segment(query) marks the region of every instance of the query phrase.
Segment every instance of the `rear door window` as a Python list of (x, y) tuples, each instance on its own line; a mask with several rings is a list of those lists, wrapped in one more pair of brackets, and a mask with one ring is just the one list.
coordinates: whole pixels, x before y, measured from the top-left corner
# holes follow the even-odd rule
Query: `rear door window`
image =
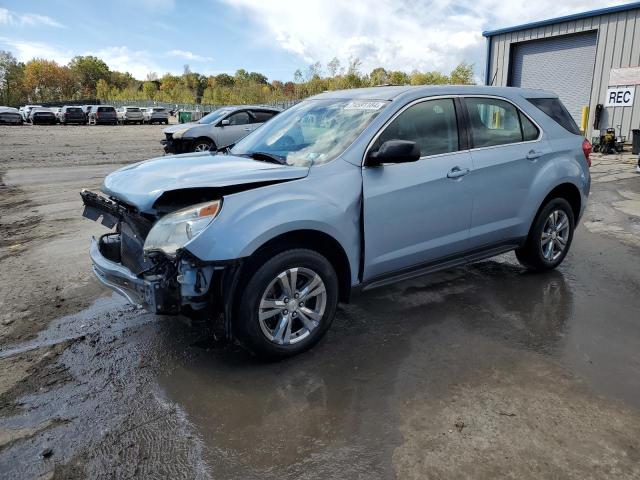
[[(474, 148), (478, 148), (503, 145), (522, 142), (524, 137), (520, 119), (520, 114), (517, 108), (507, 101), (491, 98), (477, 98), (469, 97), (464, 99), (467, 109)], [(533, 135), (528, 126), (528, 136)]]
[(408, 108), (391, 122), (377, 139), (373, 147), (373, 151), (377, 150), (383, 143), (389, 140), (406, 140), (416, 142), (420, 148), (421, 157), (458, 151), (459, 147), (459, 142), (455, 108), (453, 99), (438, 99), (421, 102)]
[(569, 132), (577, 135), (581, 135), (581, 133), (573, 118), (562, 103), (558, 98), (530, 98), (526, 99), (554, 120)]

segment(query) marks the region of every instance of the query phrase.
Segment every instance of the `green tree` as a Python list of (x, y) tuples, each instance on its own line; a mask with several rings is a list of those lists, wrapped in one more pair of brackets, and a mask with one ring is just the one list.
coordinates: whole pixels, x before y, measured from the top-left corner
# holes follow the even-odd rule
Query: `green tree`
[(23, 83), (24, 71), (24, 64), (18, 62), (11, 52), (4, 51), (0, 51), (0, 105), (17, 105), (24, 102), (26, 96)]
[(474, 65), (463, 62), (457, 66), (451, 71), (450, 76), (451, 84), (474, 84), (473, 73)]
[(371, 85), (373, 86), (386, 84), (389, 83), (389, 75), (385, 69), (381, 67), (378, 67), (371, 71), (369, 76)]
[(407, 73), (400, 71), (392, 71), (390, 72), (389, 73), (389, 83), (393, 84), (394, 85), (405, 85), (410, 83), (409, 76), (408, 77)]
[(145, 99), (149, 99), (150, 100), (154, 99), (158, 90), (158, 85), (153, 81), (145, 81), (143, 84), (142, 89)]
[(80, 93), (82, 96), (91, 97), (96, 95), (96, 86), (99, 79), (109, 80), (110, 74), (109, 68), (104, 61), (94, 56), (88, 56), (77, 56), (73, 58), (69, 64), (69, 67), (76, 77), (80, 88)]

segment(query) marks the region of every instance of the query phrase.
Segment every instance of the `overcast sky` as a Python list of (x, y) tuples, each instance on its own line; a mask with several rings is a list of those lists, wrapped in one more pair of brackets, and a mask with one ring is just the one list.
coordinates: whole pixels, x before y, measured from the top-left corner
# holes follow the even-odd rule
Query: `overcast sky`
[(23, 62), (35, 57), (52, 59), (65, 64), (72, 56), (91, 54), (101, 57), (111, 68), (132, 73), (136, 78), (144, 79), (148, 72), (181, 73), (185, 63), (193, 70), (204, 74), (231, 73), (240, 68), (263, 73), (271, 80), (291, 80), (295, 71), (317, 61), (325, 64), (336, 55), (345, 65), (350, 57), (358, 57), (362, 62), (362, 70), (368, 71), (377, 66), (408, 71), (415, 69), (448, 72), (461, 61), (474, 62), (476, 78), (481, 81), (484, 71), (485, 42), (482, 31), (625, 3), (590, 0), (475, 0), (466, 2), (446, 0), (110, 0), (103, 1), (58, 0), (0, 0), (0, 49), (12, 51)]

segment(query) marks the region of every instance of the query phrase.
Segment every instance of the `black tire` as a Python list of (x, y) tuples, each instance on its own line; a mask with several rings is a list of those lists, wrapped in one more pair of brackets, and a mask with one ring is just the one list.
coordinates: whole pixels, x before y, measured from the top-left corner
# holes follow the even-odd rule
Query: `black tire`
[[(213, 143), (210, 139), (204, 138), (197, 138), (193, 143), (191, 148), (192, 152), (203, 151), (211, 151), (215, 150), (214, 144)], [(200, 146), (207, 147), (200, 150), (198, 150), (199, 145)]]
[[(303, 249), (291, 249), (270, 257), (256, 258), (246, 266), (247, 272), (245, 281), (241, 282), (238, 290), (236, 313), (233, 323), (235, 336), (248, 349), (260, 357), (266, 359), (279, 359), (298, 354), (311, 348), (322, 338), (330, 326), (335, 316), (338, 300), (338, 279), (333, 267), (326, 258), (313, 250)], [(311, 331), (295, 343), (281, 344), (267, 337), (260, 324), (259, 311), (262, 298), (270, 284), (282, 273), (296, 267), (317, 274), (325, 285), (326, 301), (323, 315)], [(291, 317), (291, 331), (302, 326), (301, 320)], [(298, 276), (298, 288), (303, 290), (305, 279), (301, 272)], [(282, 318), (278, 313), (273, 320), (277, 322)], [(304, 329), (300, 330), (304, 335)]]
[[(551, 270), (555, 268), (562, 263), (570, 248), (574, 234), (575, 222), (573, 211), (567, 200), (563, 198), (554, 198), (547, 202), (539, 211), (531, 227), (526, 241), (524, 245), (515, 251), (518, 261), (529, 270), (541, 272)], [(554, 243), (559, 246), (559, 240), (564, 239), (556, 231), (553, 242), (549, 239), (547, 245), (551, 244), (551, 258), (544, 257), (543, 248), (543, 231), (551, 214), (557, 211), (563, 212), (567, 219), (568, 223), (568, 231), (564, 237), (565, 244), (563, 249), (556, 257)]]

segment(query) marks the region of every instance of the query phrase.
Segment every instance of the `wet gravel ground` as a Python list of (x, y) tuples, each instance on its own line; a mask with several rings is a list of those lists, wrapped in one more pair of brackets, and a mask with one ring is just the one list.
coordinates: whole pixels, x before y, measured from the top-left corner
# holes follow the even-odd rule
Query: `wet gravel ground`
[(594, 160), (592, 198), (567, 259), (557, 271), (540, 275), (526, 273), (511, 254), (366, 293), (340, 309), (328, 337), (309, 353), (278, 363), (260, 363), (235, 346), (217, 344), (207, 327), (190, 325), (186, 319), (150, 315), (105, 292), (89, 274), (88, 237), (101, 231), (100, 226), (80, 218), (79, 187), (97, 187), (105, 173), (123, 164), (160, 154), (161, 127), (0, 127), (0, 167), (4, 183), (0, 190), (0, 443), (0, 478), (241, 478), (571, 478), (640, 478), (640, 175), (634, 175), (631, 157), (609, 156)]

